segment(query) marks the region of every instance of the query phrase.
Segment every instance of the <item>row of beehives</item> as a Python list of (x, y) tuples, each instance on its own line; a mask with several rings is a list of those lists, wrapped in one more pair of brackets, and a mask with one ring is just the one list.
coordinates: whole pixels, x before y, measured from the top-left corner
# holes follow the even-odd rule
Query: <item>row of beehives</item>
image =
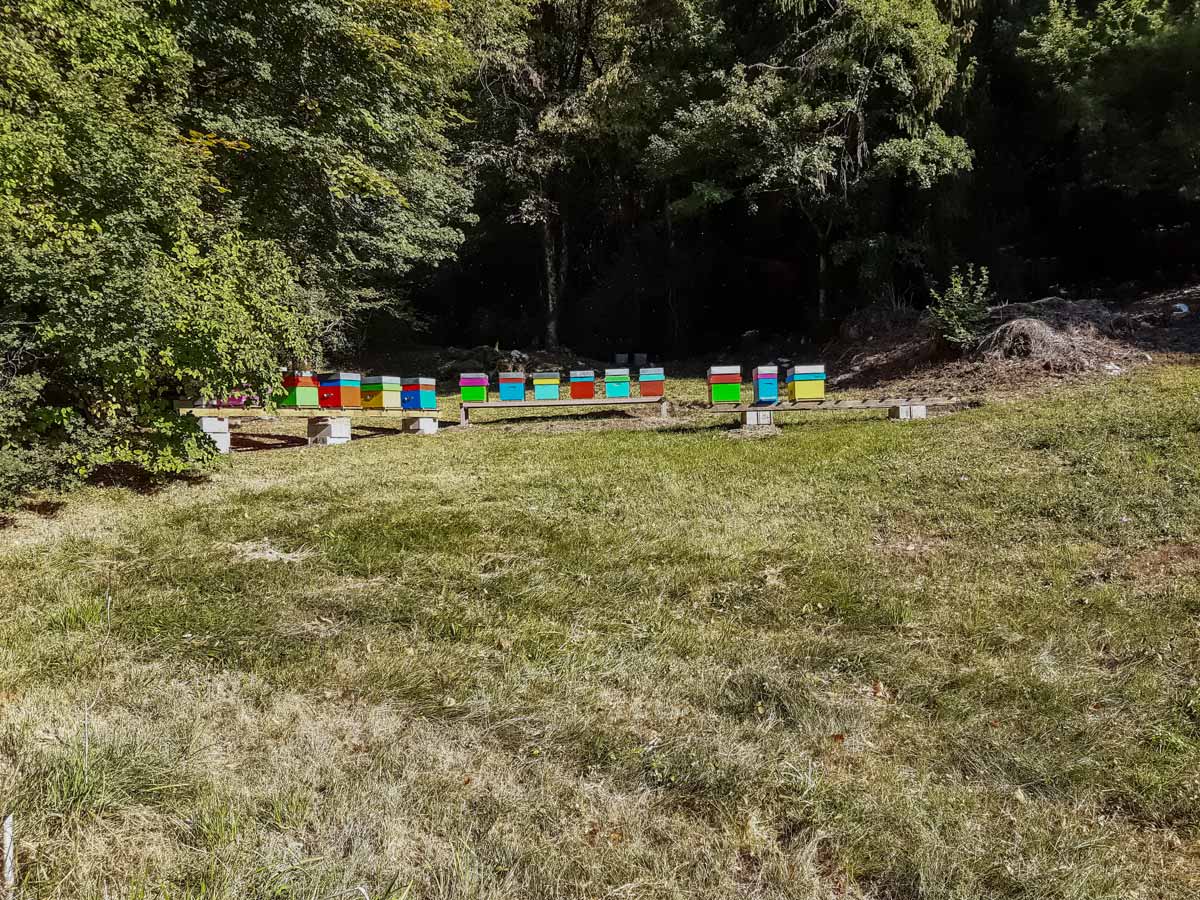
[(380, 375), (363, 376), (358, 373), (338, 372), (315, 375), (311, 372), (292, 372), (284, 378), (283, 383), (286, 393), (277, 405), (290, 408), (304, 408), (437, 410), (436, 379), (422, 377), (399, 377)]
[[(785, 396), (789, 402), (824, 399), (826, 375), (824, 365), (790, 366), (786, 369)], [(709, 398), (711, 403), (730, 403), (737, 404), (742, 402), (742, 375), (740, 366), (713, 366), (708, 369)], [(777, 403), (781, 400), (780, 389), (780, 366), (764, 365), (752, 370), (754, 404), (764, 405)]]
[[(568, 375), (566, 400), (597, 400), (597, 386), (602, 383), (605, 398), (630, 398), (632, 387), (630, 368), (612, 368), (605, 370), (601, 380), (595, 370), (571, 370)], [(527, 381), (532, 382), (534, 400), (562, 400), (563, 382), (561, 373), (556, 371), (536, 372), (529, 376), (522, 372), (498, 372), (498, 392), (500, 402), (521, 402), (527, 400)], [(464, 403), (487, 402), (491, 383), (486, 373), (464, 373), (459, 380), (461, 399)], [(641, 368), (636, 379), (641, 397), (663, 397), (665, 374), (663, 368)]]

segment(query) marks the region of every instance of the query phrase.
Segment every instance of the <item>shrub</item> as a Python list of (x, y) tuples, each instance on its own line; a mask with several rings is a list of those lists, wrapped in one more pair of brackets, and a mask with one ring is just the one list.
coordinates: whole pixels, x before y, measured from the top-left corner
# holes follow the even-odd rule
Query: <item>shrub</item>
[(963, 272), (957, 266), (952, 270), (948, 285), (943, 293), (931, 288), (930, 315), (939, 338), (943, 341), (960, 349), (964, 349), (976, 344), (982, 336), (991, 298), (988, 269), (968, 264)]

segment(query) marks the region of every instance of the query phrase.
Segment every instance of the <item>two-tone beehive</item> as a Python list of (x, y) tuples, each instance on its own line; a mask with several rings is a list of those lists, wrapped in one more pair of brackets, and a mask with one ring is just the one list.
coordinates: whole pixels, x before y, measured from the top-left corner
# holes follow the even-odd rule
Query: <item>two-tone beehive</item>
[(664, 396), (665, 378), (665, 370), (660, 367), (644, 367), (640, 369), (638, 378), (640, 394), (644, 397), (660, 397)]
[(437, 409), (436, 386), (435, 379), (423, 377), (407, 377), (403, 379), (401, 401), (402, 399), (402, 409), (420, 411)]
[(499, 397), (502, 402), (519, 402), (525, 400), (525, 394), (526, 376), (524, 372), (518, 371), (498, 372)]
[(610, 398), (630, 398), (630, 372), (628, 368), (621, 367), (605, 369), (605, 397)]
[(363, 378), (361, 385), (361, 399), (362, 407), (368, 409), (402, 409), (402, 391), (403, 381), (400, 377), (380, 375), (368, 375)]
[(362, 378), (360, 373), (344, 372), (322, 373), (319, 378), (319, 405), (323, 408), (361, 408), (361, 396)]
[(777, 403), (779, 399), (779, 366), (757, 366), (753, 371), (754, 401), (756, 405), (767, 405)]
[(710, 403), (741, 403), (741, 370), (739, 366), (711, 366), (708, 371), (708, 380)]
[(314, 408), (319, 407), (319, 385), (317, 379), (311, 371), (296, 371), (286, 374), (283, 379), (284, 395), (277, 405), (281, 407), (300, 408)]
[(826, 375), (824, 365), (809, 365), (789, 367), (787, 378), (787, 400), (794, 402), (806, 400), (823, 400), (825, 396), (825, 389)]
[(485, 373), (465, 373), (460, 375), (459, 383), (460, 389), (460, 398), (462, 402), (487, 402), (488, 397), (489, 379)]
[(595, 398), (596, 374), (594, 370), (574, 370), (569, 372), (569, 394), (571, 399), (578, 400), (590, 400)]
[(533, 374), (534, 400), (558, 400), (560, 394), (561, 376), (559, 372), (537, 372)]

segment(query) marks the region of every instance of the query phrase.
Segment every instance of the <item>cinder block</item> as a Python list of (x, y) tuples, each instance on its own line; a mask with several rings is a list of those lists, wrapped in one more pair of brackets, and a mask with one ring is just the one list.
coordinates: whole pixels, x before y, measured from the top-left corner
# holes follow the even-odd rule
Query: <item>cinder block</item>
[(438, 433), (438, 419), (430, 417), (417, 417), (415, 418), (405, 418), (402, 423), (402, 432), (412, 434), (435, 435)]
[(899, 420), (914, 420), (927, 418), (927, 407), (924, 405), (907, 405), (889, 408), (889, 418)]
[(308, 442), (313, 445), (320, 445), (331, 446), (349, 443), (351, 439), (351, 419), (344, 417), (314, 417), (307, 420)]
[(229, 433), (229, 422), (228, 418), (211, 417), (206, 416), (199, 419), (201, 430), (207, 434), (212, 435)]
[(743, 427), (762, 427), (774, 425), (773, 411), (769, 410), (751, 410), (741, 412), (741, 423)]

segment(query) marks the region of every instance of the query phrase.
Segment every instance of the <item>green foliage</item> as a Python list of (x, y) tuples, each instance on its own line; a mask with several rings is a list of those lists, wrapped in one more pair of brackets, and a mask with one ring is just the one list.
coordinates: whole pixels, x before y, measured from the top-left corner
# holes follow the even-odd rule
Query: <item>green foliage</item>
[(987, 268), (968, 264), (963, 272), (956, 266), (951, 272), (948, 285), (944, 291), (930, 290), (931, 300), (929, 311), (938, 335), (945, 342), (962, 350), (978, 342), (982, 335), (992, 297), (990, 289), (990, 276)]
[(321, 316), (323, 343), (336, 347), (346, 342), (357, 311), (381, 307), (400, 316), (410, 313), (407, 292), (413, 275), (452, 258), (462, 238), (461, 227), (470, 221), (468, 183), (453, 158), (451, 131), (462, 123), (460, 84), (473, 63), (466, 40), (486, 41), (501, 26), (480, 15), (477, 2), (457, 12), (446, 0), (287, 0), (188, 0), (177, 7), (175, 19), (183, 43), (195, 57), (183, 119), (199, 133), (234, 136), (249, 147), (241, 152), (212, 148), (213, 166), (229, 192), (222, 200), (244, 211), (246, 234), (277, 241), (300, 270)]
[(190, 60), (172, 33), (142, 5), (124, 0), (41, 0), (21, 5), (0, 24), (0, 355), (0, 453), (4, 455), (7, 489), (52, 484), (57, 478), (83, 475), (99, 464), (126, 461), (156, 472), (179, 471), (208, 452), (194, 424), (182, 421), (170, 409), (172, 396), (217, 397), (243, 385), (268, 396), (278, 382), (280, 362), (309, 354), (310, 327), (291, 263), (275, 244), (245, 238), (234, 215), (209, 203), (215, 184), (210, 151), (180, 137), (176, 124), (186, 93)]
[(1200, 5), (1181, 5), (1159, 0), (1106, 0), (1087, 13), (1072, 3), (1053, 0), (1047, 12), (1035, 19), (1026, 34), (1023, 52), (1040, 73), (1048, 77), (1064, 112), (1060, 128), (1078, 127), (1082, 135), (1086, 173), (1090, 180), (1133, 194), (1155, 190), (1183, 193), (1193, 200), (1200, 199), (1200, 158), (1194, 150), (1200, 142), (1200, 120), (1195, 111), (1200, 101), (1200, 81), (1195, 75), (1196, 60), (1200, 58)]

